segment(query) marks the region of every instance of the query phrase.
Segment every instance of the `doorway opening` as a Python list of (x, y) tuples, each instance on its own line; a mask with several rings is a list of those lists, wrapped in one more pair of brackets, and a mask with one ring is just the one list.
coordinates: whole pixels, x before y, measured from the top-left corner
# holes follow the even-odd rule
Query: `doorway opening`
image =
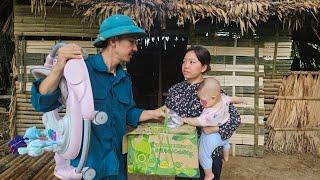
[(139, 50), (133, 57), (130, 63), (126, 65), (128, 71), (132, 78), (134, 99), (138, 107), (146, 109), (154, 109), (163, 105), (169, 88), (173, 85), (184, 80), (181, 71), (182, 62), (187, 46), (188, 39), (184, 37), (170, 36), (149, 37), (139, 42)]

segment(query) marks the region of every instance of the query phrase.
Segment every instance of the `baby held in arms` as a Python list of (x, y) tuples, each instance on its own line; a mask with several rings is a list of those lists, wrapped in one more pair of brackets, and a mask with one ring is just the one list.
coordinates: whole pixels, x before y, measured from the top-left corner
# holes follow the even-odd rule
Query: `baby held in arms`
[[(231, 97), (221, 93), (221, 87), (219, 81), (212, 77), (203, 79), (205, 80), (200, 84), (198, 89), (197, 94), (204, 109), (200, 116), (195, 118), (180, 118), (177, 114), (173, 113), (169, 113), (171, 120), (181, 124), (184, 123), (199, 127), (220, 126), (227, 122), (230, 118), (229, 109), (229, 104), (232, 103), (238, 104), (241, 103), (246, 103), (244, 99), (239, 97)], [(229, 140), (222, 140), (220, 134), (218, 133), (207, 134), (202, 130), (199, 142), (199, 158), (200, 164), (204, 170), (205, 174), (205, 180), (210, 180), (214, 178), (214, 174), (212, 171), (212, 160), (211, 155), (215, 148), (223, 145), (223, 157), (225, 161), (228, 161), (230, 147)]]

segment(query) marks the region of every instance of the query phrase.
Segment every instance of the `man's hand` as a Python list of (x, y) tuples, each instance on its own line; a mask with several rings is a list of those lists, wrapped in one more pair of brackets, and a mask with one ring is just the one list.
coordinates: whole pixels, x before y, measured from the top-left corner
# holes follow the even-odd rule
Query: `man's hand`
[(161, 106), (160, 108), (153, 110), (144, 110), (141, 115), (139, 121), (141, 122), (149, 120), (156, 120), (160, 122), (163, 122), (164, 118), (165, 118), (166, 114), (163, 110)]
[(57, 62), (55, 66), (54, 67), (53, 71), (63, 72), (62, 71), (66, 63), (69, 59), (81, 59), (83, 54), (82, 48), (76, 44), (68, 44), (64, 46), (60, 48), (59, 48), (56, 54), (57, 58)]

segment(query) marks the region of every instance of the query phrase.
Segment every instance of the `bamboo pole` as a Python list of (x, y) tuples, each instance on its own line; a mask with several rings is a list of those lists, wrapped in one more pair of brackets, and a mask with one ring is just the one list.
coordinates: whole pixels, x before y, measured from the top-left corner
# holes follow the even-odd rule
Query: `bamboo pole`
[(274, 99), (283, 100), (306, 100), (315, 101), (319, 101), (320, 99), (320, 97), (303, 97), (287, 96), (275, 96)]
[(320, 71), (291, 71), (293, 75), (294, 74), (314, 74), (312, 75), (320, 74)]
[[(17, 177), (17, 179), (30, 179), (34, 177), (38, 172), (41, 169), (52, 159), (53, 159), (53, 156), (48, 153), (46, 153), (37, 158), (33, 158), (33, 162), (29, 164), (28, 165), (25, 169), (24, 173), (21, 173), (20, 176)], [(52, 152), (51, 154), (53, 154)]]
[(52, 155), (51, 159), (52, 158), (43, 168), (39, 170), (39, 172), (32, 178), (35, 179), (49, 179), (48, 176), (52, 174), (53, 174), (54, 169), (55, 165), (55, 162)]
[(28, 159), (28, 156), (24, 155), (26, 156), (18, 157), (20, 158), (13, 156), (15, 155), (10, 155), (14, 157), (14, 159), (10, 161), (6, 164), (5, 165), (2, 170), (0, 170), (1, 171), (2, 171), (1, 175), (5, 180), (6, 178), (6, 176), (12, 172), (12, 168), (9, 167), (15, 167), (15, 165), (18, 165), (24, 162)]
[(315, 127), (312, 127), (308, 128), (271, 128), (275, 131), (320, 131), (320, 128)]
[(259, 46), (257, 45), (255, 45), (255, 59), (254, 63), (255, 67), (255, 86), (254, 103), (254, 143), (255, 155), (258, 155), (258, 144), (259, 126), (259, 89)]
[(275, 30), (276, 28), (275, 43), (274, 51), (273, 60), (273, 64), (272, 75), (274, 75), (276, 70), (276, 62), (277, 58), (278, 44), (279, 35), (278, 30), (278, 25), (276, 24)]
[(16, 136), (15, 127), (15, 120), (16, 104), (16, 92), (17, 90), (15, 86), (15, 83), (18, 76), (17, 63), (17, 58), (19, 54), (18, 44), (19, 40), (16, 36), (15, 38), (15, 46), (16, 50), (14, 55), (12, 59), (12, 66), (13, 76), (11, 85), (12, 89), (12, 93), (11, 100), (9, 107), (9, 131), (10, 137), (11, 139)]

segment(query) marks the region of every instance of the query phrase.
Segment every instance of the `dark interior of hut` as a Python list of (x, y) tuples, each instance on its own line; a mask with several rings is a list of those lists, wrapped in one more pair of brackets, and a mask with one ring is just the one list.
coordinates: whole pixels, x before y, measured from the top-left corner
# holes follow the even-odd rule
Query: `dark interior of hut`
[(292, 38), (293, 42), (292, 47), (292, 55), (293, 61), (291, 66), (291, 70), (294, 71), (300, 70), (303, 71), (319, 71), (320, 69), (320, 34), (316, 35), (320, 32), (319, 28), (317, 34), (314, 29), (310, 28), (304, 28), (297, 31), (293, 31), (292, 34)]
[(138, 107), (150, 109), (163, 105), (169, 88), (174, 84), (183, 80), (181, 69), (182, 60), (186, 49), (188, 40), (184, 37), (178, 36), (155, 36), (144, 39), (139, 42), (139, 50), (133, 57), (130, 63), (127, 64), (127, 69), (133, 81), (133, 90), (134, 98)]
[[(11, 39), (10, 35), (12, 34), (13, 28), (11, 23), (12, 9), (13, 3), (10, 1), (1, 1), (0, 4), (0, 57), (0, 95), (5, 95), (10, 93), (11, 79), (11, 63), (10, 63), (12, 59), (14, 51), (14, 43)], [(1, 105), (1, 100), (0, 103)]]

